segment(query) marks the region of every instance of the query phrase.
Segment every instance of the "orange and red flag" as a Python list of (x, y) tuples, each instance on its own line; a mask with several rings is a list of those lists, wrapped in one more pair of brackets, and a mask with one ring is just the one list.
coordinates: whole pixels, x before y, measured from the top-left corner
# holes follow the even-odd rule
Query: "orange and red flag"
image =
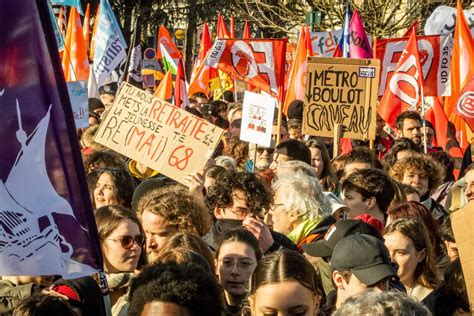
[(412, 33), (402, 54), (378, 107), (378, 112), (383, 119), (393, 128), (395, 128), (396, 119), (399, 114), (407, 110), (418, 110), (423, 97), (423, 75), (418, 52), (418, 48), (415, 34)]

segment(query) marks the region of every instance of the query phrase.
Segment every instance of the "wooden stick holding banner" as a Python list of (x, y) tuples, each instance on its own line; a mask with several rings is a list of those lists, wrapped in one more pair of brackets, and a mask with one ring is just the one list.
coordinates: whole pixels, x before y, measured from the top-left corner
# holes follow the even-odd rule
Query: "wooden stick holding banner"
[(339, 156), (340, 152), (340, 141), (342, 137), (344, 128), (341, 124), (335, 124), (334, 128), (333, 147), (333, 158), (335, 158)]
[(426, 155), (427, 151), (427, 146), (426, 127), (426, 123), (425, 106), (424, 99), (423, 84), (421, 87), (421, 104), (422, 120), (423, 138), (423, 144), (424, 152)]

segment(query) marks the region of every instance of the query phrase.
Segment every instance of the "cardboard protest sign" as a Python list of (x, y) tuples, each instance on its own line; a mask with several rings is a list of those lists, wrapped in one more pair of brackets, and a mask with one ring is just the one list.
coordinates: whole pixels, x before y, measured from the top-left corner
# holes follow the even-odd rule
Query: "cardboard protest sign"
[(99, 127), (94, 140), (169, 177), (181, 183), (184, 175), (189, 172), (201, 171), (212, 154), (223, 133), (222, 129), (171, 104), (156, 98), (147, 92), (125, 83), (121, 88), (110, 111)]
[(242, 120), (240, 135), (240, 139), (252, 143), (264, 146), (265, 147), (270, 147), (271, 142), (274, 110), (277, 103), (276, 99), (268, 95), (263, 95), (247, 91), (246, 91), (244, 96)]
[(354, 59), (312, 57), (308, 59), (306, 93), (303, 117), (303, 133), (310, 135), (329, 137), (333, 137), (335, 123), (345, 126), (344, 137), (358, 139), (375, 139), (377, 89), (379, 81), (380, 61), (372, 59)]
[[(451, 36), (444, 36), (434, 35), (432, 36), (417, 36), (417, 42), (421, 65), (423, 70), (424, 92), (424, 96), (447, 96), (451, 94), (450, 69), (453, 40)], [(407, 44), (409, 37), (404, 38), (382, 39), (377, 40), (377, 44), (375, 50), (375, 57), (381, 60), (381, 76), (378, 97), (383, 95), (393, 74), (402, 53)]]
[(468, 296), (471, 308), (473, 311), (474, 297), (474, 232), (472, 228), (474, 225), (474, 203), (471, 202), (459, 210), (451, 214), (451, 222), (452, 228), (458, 249)]
[(76, 128), (84, 128), (89, 126), (88, 96), (87, 81), (76, 81), (74, 82), (67, 82), (67, 85), (71, 103), (75, 122)]

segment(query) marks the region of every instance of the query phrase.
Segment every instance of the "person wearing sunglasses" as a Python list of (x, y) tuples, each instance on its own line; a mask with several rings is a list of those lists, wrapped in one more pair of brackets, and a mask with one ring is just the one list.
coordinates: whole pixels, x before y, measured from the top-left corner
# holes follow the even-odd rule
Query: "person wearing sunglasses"
[[(269, 168), (272, 162), (272, 156), (275, 149), (274, 150), (275, 144), (276, 143), (272, 141), (270, 147), (257, 146), (257, 147), (253, 144), (249, 145), (249, 161), (250, 159), (253, 163), (254, 157), (255, 159), (254, 163), (256, 172), (257, 171), (261, 171), (266, 169)], [(255, 153), (256, 150), (256, 155)]]
[(116, 205), (109, 205), (97, 209), (95, 213), (95, 219), (99, 235), (104, 264), (104, 270), (106, 274), (110, 292), (110, 296), (112, 307), (117, 301), (117, 300), (127, 292), (129, 283), (134, 276), (134, 271), (146, 262), (143, 249), (145, 238), (143, 229), (135, 213), (124, 207)]

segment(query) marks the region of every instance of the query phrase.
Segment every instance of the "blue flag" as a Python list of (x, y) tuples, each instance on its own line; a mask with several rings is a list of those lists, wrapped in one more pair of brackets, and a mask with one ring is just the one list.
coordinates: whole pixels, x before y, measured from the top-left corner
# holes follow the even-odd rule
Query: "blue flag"
[(2, 112), (0, 116), (0, 220), (0, 275), (60, 275), (67, 279), (93, 274), (103, 267), (98, 234), (94, 219), (74, 124), (74, 120), (66, 85), (63, 76), (49, 11), (46, 1), (24, 0), (3, 0), (0, 12), (0, 59), (0, 108)]
[(48, 3), (48, 6), (50, 14), (53, 27), (57, 45), (58, 45), (58, 48), (60, 51), (64, 49), (64, 40), (62, 35), (59, 29), (58, 23), (50, 3)]
[(351, 14), (350, 9), (350, 1), (348, 0), (346, 4), (346, 10), (344, 18), (343, 31), (341, 39), (339, 43), (340, 48), (342, 53), (342, 57), (346, 58), (350, 58), (350, 18)]
[(51, 4), (60, 5), (62, 5), (76, 7), (77, 10), (80, 15), (84, 15), (84, 12), (82, 11), (81, 2), (80, 0), (51, 0)]
[(98, 87), (102, 86), (107, 78), (108, 78), (117, 66), (127, 57), (126, 52), (127, 46), (119, 25), (111, 8), (108, 0), (101, 0), (100, 5), (100, 13), (98, 17), (98, 27), (95, 40), (95, 47), (93, 68), (94, 74)]

